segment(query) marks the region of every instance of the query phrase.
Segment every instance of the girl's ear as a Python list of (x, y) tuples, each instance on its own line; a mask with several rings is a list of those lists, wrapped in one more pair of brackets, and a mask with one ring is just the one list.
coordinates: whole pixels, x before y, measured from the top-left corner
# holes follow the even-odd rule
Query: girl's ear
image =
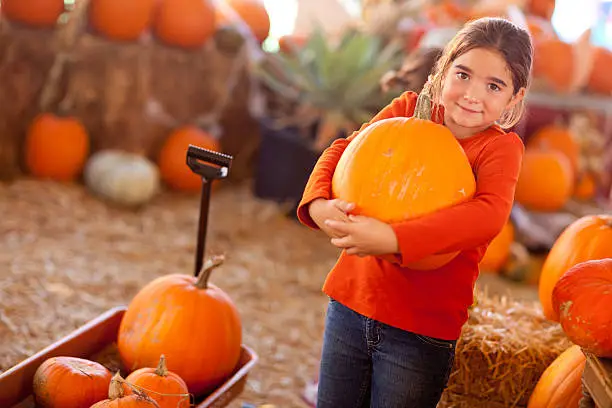
[(507, 111), (513, 107), (524, 99), (526, 92), (526, 88), (522, 87), (514, 94), (508, 103), (506, 107)]

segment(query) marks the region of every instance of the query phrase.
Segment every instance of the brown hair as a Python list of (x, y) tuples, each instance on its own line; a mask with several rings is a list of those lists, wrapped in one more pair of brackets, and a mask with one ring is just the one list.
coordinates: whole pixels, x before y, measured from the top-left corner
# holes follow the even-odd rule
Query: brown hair
[[(506, 19), (500, 18), (486, 17), (469, 22), (455, 35), (453, 39), (445, 48), (443, 53), (436, 63), (427, 88), (431, 91), (432, 100), (439, 103), (444, 78), (455, 59), (469, 51), (476, 48), (485, 48), (496, 51), (504, 57), (512, 76), (512, 80), (515, 94), (522, 88), (529, 88), (531, 81), (531, 74), (533, 55), (533, 47), (529, 33)], [(524, 99), (514, 106), (512, 110), (504, 113), (500, 119), (500, 126), (507, 128), (514, 126), (520, 119), (524, 111), (525, 106)]]

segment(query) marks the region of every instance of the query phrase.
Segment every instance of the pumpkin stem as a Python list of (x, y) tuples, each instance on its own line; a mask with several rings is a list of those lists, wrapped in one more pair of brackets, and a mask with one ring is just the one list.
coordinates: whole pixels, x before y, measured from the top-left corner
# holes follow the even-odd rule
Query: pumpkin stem
[(112, 400), (123, 398), (125, 394), (123, 386), (123, 379), (118, 370), (117, 373), (112, 377), (109, 388), (109, 399)]
[(165, 356), (162, 354), (160, 357), (159, 363), (156, 369), (155, 374), (162, 377), (166, 377), (168, 374), (168, 370), (167, 368)]
[(211, 274), (213, 270), (220, 266), (224, 261), (224, 255), (217, 255), (206, 261), (203, 266), (202, 269), (198, 275), (196, 284), (194, 285), (199, 289), (208, 289), (208, 282)]
[(432, 103), (431, 98), (427, 85), (420, 93), (417, 99), (414, 114), (413, 116), (418, 119), (426, 120), (430, 120), (431, 118)]

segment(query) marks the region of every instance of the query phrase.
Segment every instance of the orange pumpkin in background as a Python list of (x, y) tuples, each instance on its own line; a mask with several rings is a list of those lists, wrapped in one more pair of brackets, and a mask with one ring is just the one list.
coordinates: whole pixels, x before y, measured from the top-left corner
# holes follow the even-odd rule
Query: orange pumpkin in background
[(108, 393), (112, 375), (108, 369), (99, 363), (79, 358), (59, 356), (47, 359), (39, 366), (34, 375), (33, 384), (33, 393), (37, 406), (41, 408), (64, 408), (68, 407), (79, 408), (88, 408), (93, 404), (105, 398)]
[(62, 117), (46, 113), (36, 117), (28, 130), (25, 141), (25, 163), (30, 173), (39, 178), (46, 178), (61, 181), (74, 181), (81, 173), (89, 154), (90, 144), (89, 137), (85, 128), (77, 119), (69, 117)]
[(515, 232), (514, 227), (511, 221), (508, 221), (504, 226), (500, 233), (492, 240), (479, 264), (481, 270), (486, 271), (497, 272), (504, 266), (508, 259), (510, 254), (511, 246), (514, 241), (514, 236)]
[(532, 14), (547, 20), (551, 20), (556, 4), (556, 0), (528, 0), (526, 7), (528, 14)]
[(2, 0), (2, 13), (8, 20), (24, 24), (29, 26), (41, 28), (50, 28), (55, 27), (60, 16), (65, 10), (64, 0)]
[(554, 38), (538, 40), (534, 42), (534, 52), (533, 75), (536, 77), (545, 79), (555, 92), (567, 92), (572, 85), (574, 74), (574, 49), (573, 45)]
[(553, 321), (559, 321), (559, 316), (552, 303), (552, 294), (555, 286), (561, 277), (572, 267), (585, 261), (608, 258), (612, 258), (612, 215), (601, 214), (582, 217), (571, 224), (563, 231), (555, 242), (547, 256), (541, 271), (539, 283), (539, 297), (545, 317)]
[[(165, 357), (161, 355), (157, 368), (144, 367), (131, 372), (126, 379), (127, 382), (137, 387), (137, 389), (145, 389), (150, 398), (157, 402), (160, 408), (186, 408), (190, 407), (190, 398), (188, 388), (184, 381), (175, 373), (168, 371), (166, 366)], [(128, 393), (132, 392), (128, 388)]]
[(562, 153), (569, 159), (573, 171), (576, 175), (579, 169), (580, 153), (580, 147), (575, 137), (569, 129), (563, 126), (554, 124), (550, 124), (539, 129), (528, 139), (527, 148), (551, 151), (558, 151)]
[(168, 45), (186, 48), (196, 48), (201, 46), (211, 38), (216, 30), (217, 26), (215, 9), (210, 0), (158, 0), (160, 4), (153, 25), (155, 35), (163, 42)]
[(547, 212), (559, 210), (565, 205), (573, 192), (574, 178), (570, 163), (566, 156), (559, 152), (526, 149), (515, 192), (515, 200), (530, 210)]
[(259, 43), (261, 43), (268, 37), (270, 30), (270, 20), (269, 15), (262, 0), (226, 0), (227, 5), (231, 7), (251, 30)]
[[(170, 187), (176, 190), (190, 192), (200, 192), (202, 185), (202, 177), (192, 172), (186, 162), (186, 156), (188, 147), (190, 144), (210, 150), (216, 151), (220, 150), (219, 142), (213, 136), (194, 126), (187, 126), (178, 129), (171, 133), (162, 147), (159, 155), (158, 164), (162, 180)], [(217, 182), (213, 182), (213, 186), (217, 184)]]
[[(476, 183), (467, 156), (449, 129), (430, 120), (431, 109), (423, 91), (419, 97), (414, 116), (410, 118), (400, 117), (381, 120), (369, 125), (358, 133), (343, 153), (337, 165), (332, 180), (332, 196), (355, 204), (355, 213), (375, 218), (388, 223), (411, 219), (440, 210), (470, 199), (475, 192)], [(412, 269), (433, 269), (448, 263), (456, 256), (457, 252), (446, 254), (437, 254), (409, 265)]]
[(589, 78), (588, 77), (587, 87), (589, 91), (597, 94), (608, 95), (612, 95), (612, 77), (608, 71), (612, 65), (612, 51), (602, 47), (595, 47), (593, 59), (593, 63)]
[(89, 19), (92, 26), (96, 31), (109, 39), (123, 41), (133, 41), (138, 39), (150, 26), (155, 10), (157, 0), (91, 0), (89, 6)]
[(564, 273), (554, 287), (552, 295), (553, 308), (565, 333), (571, 341), (585, 350), (597, 356), (607, 358), (612, 357), (612, 295), (612, 257), (598, 260), (591, 260), (577, 264)]
[(596, 178), (594, 174), (590, 172), (586, 172), (579, 176), (576, 182), (575, 188), (573, 196), (579, 200), (586, 201), (591, 200), (595, 196), (597, 189), (597, 183)]

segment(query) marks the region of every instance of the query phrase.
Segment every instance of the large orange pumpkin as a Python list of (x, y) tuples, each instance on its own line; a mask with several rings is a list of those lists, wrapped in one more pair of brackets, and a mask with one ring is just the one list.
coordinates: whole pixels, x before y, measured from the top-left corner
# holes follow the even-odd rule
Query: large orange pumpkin
[[(398, 117), (374, 122), (358, 133), (341, 156), (332, 179), (333, 196), (355, 204), (355, 213), (375, 218), (390, 223), (411, 219), (460, 203), (472, 197), (475, 191), (475, 181), (470, 164), (462, 148), (448, 128), (430, 121), (431, 112), (423, 92), (420, 94), (414, 116), (410, 118)], [(435, 255), (409, 266), (416, 269), (433, 269), (450, 262), (458, 253)]]
[(2, 14), (9, 20), (35, 27), (44, 28), (51, 28), (55, 26), (60, 16), (65, 10), (64, 0), (2, 0)]
[(546, 258), (541, 273), (539, 283), (539, 298), (545, 316), (550, 320), (559, 321), (559, 316), (552, 305), (552, 296), (553, 290), (560, 277), (573, 266), (586, 261), (612, 257), (612, 215), (587, 215), (573, 222), (558, 237)]
[(514, 242), (514, 227), (511, 221), (508, 221), (498, 235), (492, 240), (479, 264), (481, 270), (488, 271), (499, 271), (507, 261), (509, 257), (512, 243)]
[(269, 15), (262, 0), (226, 0), (226, 2), (238, 15), (251, 30), (257, 40), (261, 43), (268, 37), (270, 29), (270, 20)]
[(515, 192), (515, 200), (530, 210), (541, 211), (557, 211), (565, 205), (573, 192), (574, 178), (570, 162), (562, 153), (555, 151), (533, 150), (527, 149), (524, 155)]
[(139, 38), (149, 27), (154, 13), (157, 0), (91, 0), (89, 7), (89, 17), (91, 24), (96, 31), (110, 39), (122, 41), (133, 41)]
[(138, 369), (130, 373), (126, 379), (128, 383), (146, 392), (150, 398), (156, 401), (160, 408), (188, 408), (190, 405), (190, 398), (188, 388), (184, 381), (176, 374), (168, 370), (166, 366), (165, 357), (161, 355), (157, 368), (153, 368), (147, 367)]
[(160, 0), (159, 8), (154, 21), (154, 31), (156, 36), (163, 42), (169, 45), (185, 48), (196, 48), (201, 46), (212, 37), (216, 29), (216, 12), (210, 0)]
[(568, 408), (578, 408), (580, 400), (582, 396), (582, 376), (586, 362), (586, 358), (578, 345), (572, 345), (557, 357), (546, 369), (541, 376), (530, 397), (527, 408), (555, 408), (559, 407)]
[(159, 155), (158, 164), (162, 180), (170, 187), (176, 190), (191, 192), (196, 192), (200, 191), (202, 184), (202, 178), (193, 172), (186, 163), (186, 156), (188, 147), (190, 144), (210, 150), (216, 151), (220, 150), (219, 142), (213, 136), (194, 126), (187, 126), (178, 129), (171, 133), (162, 147)]
[(90, 407), (91, 408), (159, 408), (156, 402), (150, 398), (147, 394), (138, 390), (133, 390), (133, 392), (126, 392), (127, 385), (118, 372), (112, 377), (108, 391), (108, 399), (100, 400)]
[(223, 290), (207, 282), (211, 271), (220, 264), (220, 260), (208, 260), (198, 278), (182, 274), (169, 274), (156, 279), (139, 291), (130, 303), (121, 323), (118, 335), (118, 347), (122, 362), (130, 370), (154, 366), (162, 353), (166, 356), (168, 369), (180, 376), (186, 383), (191, 393), (198, 395), (211, 391), (229, 377), (238, 364), (241, 352), (241, 318), (232, 300)]
[(534, 41), (534, 56), (533, 73), (535, 77), (544, 78), (553, 89), (558, 92), (565, 92), (569, 90), (572, 84), (574, 73), (574, 49), (573, 45), (554, 38), (545, 39)]
[(69, 117), (61, 117), (50, 114), (41, 114), (34, 119), (27, 133), (25, 141), (25, 163), (30, 173), (36, 177), (52, 179), (62, 181), (71, 181), (77, 178), (81, 173), (88, 157), (90, 148), (89, 137), (85, 128), (77, 119)]
[[(572, 342), (580, 346), (585, 350), (601, 357), (612, 357), (612, 295), (612, 258), (582, 262), (574, 266), (564, 273), (554, 287), (552, 295), (553, 307), (559, 318), (562, 328)], [(612, 241), (608, 241), (609, 246)]]
[(575, 137), (569, 129), (563, 126), (552, 124), (541, 128), (530, 137), (526, 148), (534, 149), (558, 151), (562, 153), (569, 159), (573, 171), (576, 175), (579, 169), (580, 151), (580, 146)]
[(33, 393), (37, 406), (44, 408), (63, 408), (67, 407), (80, 408), (88, 408), (93, 404), (105, 398), (108, 393), (112, 375), (108, 369), (98, 363), (80, 358), (60, 356), (47, 359), (39, 366), (34, 375), (33, 382)]

